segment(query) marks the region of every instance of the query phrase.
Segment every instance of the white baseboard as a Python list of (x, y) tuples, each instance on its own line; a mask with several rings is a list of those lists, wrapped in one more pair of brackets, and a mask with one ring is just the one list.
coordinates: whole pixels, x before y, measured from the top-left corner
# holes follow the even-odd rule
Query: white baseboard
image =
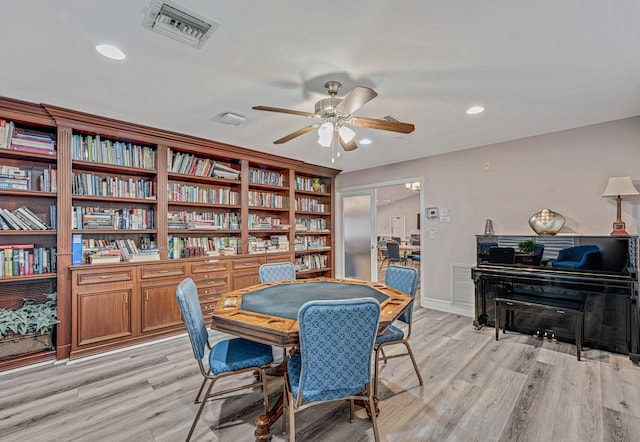
[(421, 307), (432, 309), (445, 312), (459, 315), (466, 316), (473, 318), (475, 314), (473, 307), (466, 308), (452, 305), (449, 301), (445, 301), (436, 299), (426, 298), (421, 298)]

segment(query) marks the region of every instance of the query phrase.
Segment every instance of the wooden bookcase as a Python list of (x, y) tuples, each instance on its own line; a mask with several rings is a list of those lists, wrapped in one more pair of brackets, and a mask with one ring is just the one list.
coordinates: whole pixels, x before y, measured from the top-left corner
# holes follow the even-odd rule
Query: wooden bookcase
[[(57, 192), (47, 192), (0, 189), (0, 196), (8, 196), (0, 206), (12, 210), (24, 204), (49, 222), (49, 205), (57, 206), (57, 231), (0, 231), (0, 244), (35, 244), (56, 250), (57, 272), (1, 278), (0, 307), (16, 308), (12, 302), (21, 291), (44, 293), (57, 290), (59, 323), (56, 327), (56, 350), (0, 362), (0, 370), (48, 358), (64, 359), (85, 356), (185, 331), (175, 296), (176, 285), (187, 276), (196, 281), (205, 318), (222, 293), (258, 283), (258, 267), (266, 262), (296, 262), (298, 278), (333, 276), (334, 224), (334, 178), (340, 171), (212, 141), (57, 107), (0, 98), (0, 119), (11, 120), (22, 127), (46, 130), (56, 137), (57, 156), (0, 149), (0, 164), (15, 165), (27, 164), (36, 171), (52, 168), (57, 172)], [(132, 241), (139, 247), (157, 248), (159, 260), (146, 262), (123, 262), (108, 264), (74, 264), (72, 239), (80, 235), (87, 246), (102, 241)], [(132, 145), (144, 150), (135, 161), (122, 159)], [(126, 192), (128, 183), (146, 192)], [(304, 243), (304, 250), (296, 250), (296, 241)], [(296, 223), (306, 228), (296, 232)]]

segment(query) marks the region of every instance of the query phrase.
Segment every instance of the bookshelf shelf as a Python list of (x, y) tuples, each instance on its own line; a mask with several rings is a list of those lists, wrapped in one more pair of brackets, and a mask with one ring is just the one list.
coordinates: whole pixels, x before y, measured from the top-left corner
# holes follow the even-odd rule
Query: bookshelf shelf
[(51, 155), (25, 152), (17, 150), (5, 149), (0, 149), (0, 158), (15, 159), (31, 161), (36, 161), (48, 163), (56, 163), (57, 159), (56, 155)]
[(46, 192), (34, 190), (18, 190), (4, 189), (0, 189), (0, 195), (8, 196), (23, 197), (49, 198), (53, 199), (57, 198), (57, 194), (54, 192)]
[(52, 280), (57, 278), (56, 272), (48, 272), (50, 273), (37, 274), (25, 275), (4, 277), (0, 277), (0, 283), (9, 282), (24, 282), (46, 280)]
[(238, 187), (242, 184), (240, 180), (236, 180), (219, 178), (200, 176), (191, 175), (176, 173), (168, 173), (167, 175), (169, 180), (174, 181), (182, 181), (189, 182), (206, 184), (218, 186), (234, 186)]
[(41, 236), (53, 236), (57, 235), (57, 230), (0, 230), (0, 236), (23, 236), (27, 235), (32, 236), (30, 235)]
[(153, 234), (157, 234), (157, 229), (73, 229), (72, 233), (87, 235), (104, 234), (123, 234), (128, 235)]
[(83, 195), (73, 194), (72, 196), (73, 200), (80, 200), (96, 202), (111, 202), (120, 203), (143, 204), (156, 204), (157, 201), (154, 197), (153, 199), (149, 198), (142, 199), (138, 198), (109, 197), (105, 196), (101, 196)]
[(127, 175), (142, 176), (152, 176), (157, 175), (157, 170), (153, 169), (145, 169), (126, 166), (122, 166), (111, 164), (74, 160), (73, 165), (74, 170), (104, 172)]

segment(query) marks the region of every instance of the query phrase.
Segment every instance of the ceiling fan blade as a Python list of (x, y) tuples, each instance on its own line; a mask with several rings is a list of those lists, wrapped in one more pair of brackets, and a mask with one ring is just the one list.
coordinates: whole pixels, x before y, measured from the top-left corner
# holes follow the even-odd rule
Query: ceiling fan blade
[(358, 148), (358, 147), (356, 143), (353, 139), (348, 142), (345, 142), (342, 137), (339, 133), (336, 133), (337, 136), (342, 147), (345, 151), (352, 151)]
[(293, 139), (310, 131), (314, 129), (319, 127), (318, 123), (313, 125), (309, 126), (308, 126), (298, 130), (279, 139), (274, 141), (274, 144), (282, 144)]
[(395, 122), (380, 119), (366, 118), (353, 118), (349, 120), (349, 124), (359, 127), (369, 128), (397, 132), (407, 134), (412, 132), (415, 130), (415, 126), (411, 123)]
[(336, 106), (335, 110), (340, 113), (347, 115), (351, 114), (370, 101), (378, 95), (372, 88), (358, 86), (346, 95), (340, 103)]
[(308, 117), (309, 118), (316, 118), (317, 116), (312, 113), (294, 110), (288, 109), (278, 108), (266, 106), (253, 106), (252, 109), (257, 110), (267, 111), (274, 112), (290, 114)]

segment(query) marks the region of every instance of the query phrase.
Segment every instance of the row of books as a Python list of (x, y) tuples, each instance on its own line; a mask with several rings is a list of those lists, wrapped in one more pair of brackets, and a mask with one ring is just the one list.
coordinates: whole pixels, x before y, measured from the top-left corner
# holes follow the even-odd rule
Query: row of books
[(32, 182), (35, 173), (37, 184), (37, 190), (47, 192), (57, 192), (57, 170), (51, 167), (38, 170), (32, 170), (22, 169), (16, 166), (0, 165), (0, 189), (25, 190), (33, 190)]
[(160, 259), (159, 251), (154, 243), (148, 244), (143, 238), (139, 247), (133, 239), (122, 239), (112, 240), (88, 238), (83, 239), (82, 234), (72, 234), (72, 263), (75, 265), (89, 263), (112, 263), (124, 260), (130, 262), (151, 261)]
[(296, 228), (296, 232), (302, 232), (311, 231), (322, 232), (324, 231), (329, 232), (329, 229), (327, 227), (327, 220), (323, 218), (308, 218), (310, 219), (302, 218), (295, 218)]
[(0, 119), (0, 148), (56, 156), (56, 142), (53, 134), (34, 129), (28, 129), (15, 126), (14, 122)]
[(283, 174), (276, 172), (265, 170), (253, 168), (249, 170), (249, 182), (253, 184), (261, 184), (277, 186), (284, 186)]
[(49, 248), (37, 247), (33, 244), (14, 244), (12, 245), (0, 245), (0, 259), (3, 263), (0, 266), (0, 277), (7, 277), (51, 273), (56, 272), (56, 248)]
[(311, 192), (315, 192), (324, 193), (328, 192), (328, 188), (326, 184), (321, 182), (318, 178), (312, 178), (296, 176), (295, 179), (295, 190), (299, 190)]
[(320, 269), (327, 268), (329, 262), (329, 258), (327, 255), (315, 254), (308, 255), (304, 255), (296, 257), (294, 264), (296, 271), (303, 271)]
[(155, 186), (153, 181), (140, 178), (128, 177), (130, 178), (111, 177), (109, 176), (105, 177), (88, 173), (73, 173), (72, 192), (76, 195), (103, 196), (108, 197), (130, 198), (143, 199), (151, 199), (155, 198)]
[(193, 154), (176, 151), (169, 149), (168, 154), (168, 171), (174, 173), (178, 173), (206, 177), (211, 177), (238, 180), (240, 176), (240, 172), (232, 168), (230, 163), (217, 161), (212, 159), (198, 157)]
[(226, 188), (220, 187), (214, 188), (206, 187), (202, 187), (195, 185), (188, 185), (177, 183), (168, 183), (168, 200), (174, 202), (186, 202), (231, 205), (237, 205), (241, 202), (239, 192)]
[(270, 192), (248, 191), (248, 205), (251, 207), (280, 208), (284, 208), (284, 196)]
[(168, 216), (168, 229), (186, 229), (186, 228), (198, 230), (240, 230), (240, 222), (236, 213), (195, 212), (179, 211), (169, 211)]
[(0, 208), (0, 230), (50, 230), (50, 227), (45, 222), (26, 206), (22, 206), (11, 211), (4, 208)]
[[(241, 244), (240, 238), (235, 236), (227, 237), (178, 237), (170, 236), (168, 241), (169, 253), (169, 259), (176, 259), (195, 256), (222, 255), (233, 255), (237, 254)], [(194, 255), (194, 253), (201, 253), (201, 255)]]
[(84, 207), (74, 206), (72, 209), (72, 229), (100, 229), (123, 230), (145, 230), (154, 228), (154, 213), (153, 209), (133, 208), (113, 209), (109, 208), (91, 207)]
[(295, 198), (295, 210), (298, 211), (326, 213), (329, 211), (329, 205), (325, 204), (314, 198)]
[(264, 238), (253, 236), (249, 236), (248, 241), (248, 252), (251, 254), (272, 253), (277, 252), (289, 252), (289, 243), (287, 235), (272, 235), (268, 238)]
[(295, 251), (301, 251), (321, 249), (327, 249), (330, 247), (328, 241), (327, 236), (307, 235), (301, 236), (295, 235)]
[(152, 170), (156, 170), (157, 166), (157, 156), (156, 151), (153, 147), (137, 145), (132, 143), (111, 140), (102, 138), (98, 135), (94, 136), (89, 135), (87, 136), (77, 134), (72, 136), (72, 159), (76, 160), (108, 164)]

